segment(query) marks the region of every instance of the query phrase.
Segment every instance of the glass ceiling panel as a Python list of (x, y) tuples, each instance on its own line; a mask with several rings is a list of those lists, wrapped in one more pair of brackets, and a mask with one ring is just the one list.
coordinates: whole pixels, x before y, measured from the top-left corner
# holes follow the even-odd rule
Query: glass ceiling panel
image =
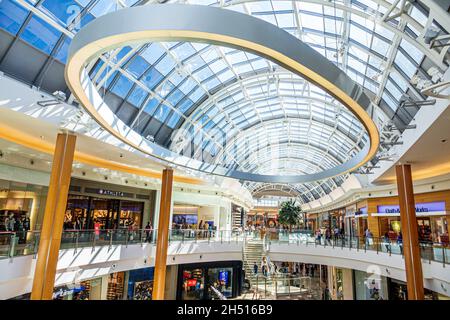
[[(286, 152), (294, 143), (305, 143), (306, 148), (314, 145), (323, 146), (325, 150), (313, 152), (311, 148), (302, 150), (303, 154), (310, 153), (315, 162), (331, 167), (356, 150), (359, 140), (368, 141), (358, 121), (332, 98), (311, 85), (263, 59), (242, 51), (203, 44), (170, 42), (147, 44), (141, 47), (126, 47), (118, 52), (110, 52), (112, 59), (106, 64), (108, 56), (94, 65), (90, 75), (102, 89), (102, 95), (111, 94), (130, 103), (141, 111), (129, 122), (139, 124), (141, 133), (156, 130), (148, 126), (158, 121), (173, 129), (184, 128), (200, 134), (201, 145), (221, 155), (223, 163), (237, 167), (257, 164), (257, 160), (251, 162), (243, 150), (253, 150), (266, 144), (280, 144), (279, 152)], [(320, 4), (301, 1), (249, 1), (234, 5), (232, 1), (204, 0), (168, 1), (220, 6), (257, 17), (284, 29), (305, 42), (345, 71), (353, 79), (395, 111), (401, 95), (411, 91), (410, 78), (421, 70), (425, 54), (413, 42), (421, 30), (408, 23), (409, 32), (400, 32), (401, 40), (390, 28), (400, 26), (401, 18), (383, 25), (379, 20), (389, 3), (370, 0), (339, 1)], [(70, 38), (12, 0), (2, 0), (0, 4), (0, 28), (30, 44), (47, 55), (51, 55), (62, 63), (66, 62)], [(109, 0), (45, 0), (40, 2), (29, 1), (56, 23), (74, 33), (90, 21), (109, 12), (140, 3), (136, 0), (113, 1)], [(413, 6), (409, 14), (421, 27), (425, 26), (427, 15)], [(231, 145), (204, 132), (214, 130), (230, 139)], [(337, 8), (334, 4), (341, 6), (350, 5), (357, 13)], [(385, 72), (389, 60), (393, 60), (393, 71)], [(337, 184), (328, 181), (331, 190)], [(313, 169), (303, 164), (302, 170)], [(169, 146), (172, 141), (167, 139), (164, 145)], [(143, 116), (150, 117), (142, 124)], [(284, 162), (294, 165), (292, 160)]]

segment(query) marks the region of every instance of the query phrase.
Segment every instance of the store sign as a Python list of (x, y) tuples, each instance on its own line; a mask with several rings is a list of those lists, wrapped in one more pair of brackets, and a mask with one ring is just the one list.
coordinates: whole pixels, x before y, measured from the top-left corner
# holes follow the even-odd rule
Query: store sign
[[(442, 201), (441, 202), (437, 202), (419, 203), (416, 204), (416, 211), (417, 213), (426, 212), (440, 212), (445, 211), (445, 203), (446, 202)], [(400, 209), (399, 205), (379, 205), (381, 206), (377, 206), (377, 212), (380, 213), (400, 213)]]
[(355, 216), (367, 214), (367, 207), (363, 207), (359, 209), (355, 212)]
[(79, 287), (75, 287), (71, 288), (67, 287), (61, 288), (53, 293), (53, 299), (60, 297), (68, 296), (68, 295), (80, 292), (85, 290), (85, 287), (81, 286)]
[(98, 192), (99, 194), (113, 196), (118, 196), (123, 197), (124, 195), (124, 193), (119, 191), (114, 191), (103, 189), (99, 189)]

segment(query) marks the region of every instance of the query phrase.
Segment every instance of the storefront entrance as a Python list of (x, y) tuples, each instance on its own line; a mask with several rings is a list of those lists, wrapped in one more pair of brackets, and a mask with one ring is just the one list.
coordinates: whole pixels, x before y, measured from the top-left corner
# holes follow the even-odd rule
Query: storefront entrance
[(210, 300), (217, 299), (214, 288), (221, 294), (227, 298), (233, 298), (240, 294), (241, 289), (242, 265), (242, 261), (226, 261), (224, 262), (213, 262), (201, 264), (193, 264), (179, 265), (178, 272), (177, 300)]
[(142, 228), (144, 202), (114, 199), (108, 199), (95, 197), (76, 195), (68, 195), (67, 206), (64, 223), (64, 229), (88, 229), (90, 230), (94, 228), (94, 222), (98, 220), (101, 229), (113, 229), (126, 228), (134, 223), (138, 228)]

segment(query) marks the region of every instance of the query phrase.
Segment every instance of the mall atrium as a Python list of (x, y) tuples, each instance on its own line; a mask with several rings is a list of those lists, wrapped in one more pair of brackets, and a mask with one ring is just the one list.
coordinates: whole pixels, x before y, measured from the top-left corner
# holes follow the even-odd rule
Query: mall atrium
[(450, 250), (449, 246), (450, 190), (450, 0), (86, 0), (0, 0), (0, 300), (450, 300)]

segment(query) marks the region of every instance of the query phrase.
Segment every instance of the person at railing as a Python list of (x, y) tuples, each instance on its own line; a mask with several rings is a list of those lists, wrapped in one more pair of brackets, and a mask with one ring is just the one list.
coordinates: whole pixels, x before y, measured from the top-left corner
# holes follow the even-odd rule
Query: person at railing
[(94, 221), (94, 228), (95, 240), (99, 240), (100, 234), (100, 224), (98, 220), (96, 218)]
[(403, 254), (403, 247), (402, 234), (400, 231), (397, 237), (397, 243), (400, 249), (401, 254)]
[(15, 218), (13, 214), (10, 215), (10, 216), (5, 219), (5, 225), (6, 231), (9, 231), (14, 232), (15, 220)]
[(447, 231), (444, 232), (444, 233), (439, 236), (439, 242), (443, 245), (441, 246), (447, 247), (449, 243), (449, 236)]
[(327, 228), (325, 232), (325, 244), (332, 245), (331, 242), (331, 232), (329, 228)]
[(197, 233), (197, 234), (200, 239), (202, 237), (202, 233), (201, 229), (202, 231), (204, 227), (203, 225), (203, 223), (204, 225), (203, 220), (200, 220), (199, 224), (198, 225), (198, 230), (201, 230)]
[(315, 235), (316, 233), (315, 241), (316, 239), (316, 244), (319, 244), (320, 246), (321, 242), (322, 234), (320, 229), (317, 229)]
[(387, 231), (384, 235), (384, 239), (383, 240), (385, 243), (385, 245), (387, 252), (391, 252), (391, 247), (389, 234)]
[(151, 242), (152, 236), (152, 227), (149, 221), (146, 225), (144, 231), (145, 229), (146, 237), (145, 242)]
[(368, 248), (373, 242), (373, 237), (372, 233), (368, 227), (365, 231), (364, 235), (365, 237), (365, 243)]
[(331, 296), (330, 291), (327, 285), (323, 291), (322, 298), (322, 300), (331, 300)]

